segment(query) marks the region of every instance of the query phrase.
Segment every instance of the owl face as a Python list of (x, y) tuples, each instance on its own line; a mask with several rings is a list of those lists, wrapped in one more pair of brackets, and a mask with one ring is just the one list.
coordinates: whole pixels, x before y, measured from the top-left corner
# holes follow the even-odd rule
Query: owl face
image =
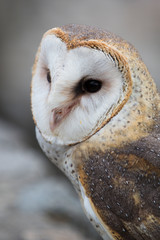
[(45, 140), (51, 142), (56, 141), (65, 145), (74, 144), (82, 141), (88, 138), (104, 126), (110, 118), (118, 112), (126, 100), (126, 96), (129, 91), (129, 82), (125, 74), (129, 73), (124, 65), (120, 70), (120, 64), (114, 59), (117, 59), (117, 53), (113, 50), (109, 52), (108, 46), (101, 41), (97, 40), (69, 42), (65, 40), (57, 34), (57, 28), (46, 33), (43, 38), (35, 62), (32, 83), (32, 111), (35, 122)]

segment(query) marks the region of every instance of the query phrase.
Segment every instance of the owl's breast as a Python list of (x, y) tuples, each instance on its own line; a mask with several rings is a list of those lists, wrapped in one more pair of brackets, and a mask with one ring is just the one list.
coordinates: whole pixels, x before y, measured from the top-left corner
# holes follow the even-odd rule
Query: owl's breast
[(79, 182), (77, 172), (77, 165), (75, 164), (75, 160), (72, 156), (73, 148), (69, 146), (62, 145), (55, 139), (54, 141), (50, 142), (46, 141), (45, 139), (36, 126), (36, 136), (39, 144), (41, 148), (46, 155), (49, 159), (52, 162), (69, 178), (77, 192), (79, 193), (80, 191)]

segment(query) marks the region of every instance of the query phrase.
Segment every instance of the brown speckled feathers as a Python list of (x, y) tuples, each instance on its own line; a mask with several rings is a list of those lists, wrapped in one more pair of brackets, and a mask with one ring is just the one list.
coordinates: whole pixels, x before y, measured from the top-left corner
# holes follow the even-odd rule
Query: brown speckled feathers
[(117, 148), (104, 152), (96, 151), (89, 155), (88, 159), (84, 161), (80, 168), (80, 176), (83, 176), (81, 180), (87, 190), (88, 196), (97, 210), (97, 212), (107, 226), (109, 226), (111, 232), (116, 239), (134, 240), (138, 239), (139, 240), (159, 240), (160, 232), (160, 146), (160, 121), (158, 121), (153, 133), (142, 139), (117, 149)]

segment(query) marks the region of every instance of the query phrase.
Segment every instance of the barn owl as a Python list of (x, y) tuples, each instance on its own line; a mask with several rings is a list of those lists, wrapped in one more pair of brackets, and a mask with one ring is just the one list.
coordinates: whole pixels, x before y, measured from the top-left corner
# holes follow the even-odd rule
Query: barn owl
[(33, 117), (36, 127), (36, 136), (41, 147), (50, 160), (61, 169), (71, 181), (79, 195), (86, 214), (104, 240), (110, 240), (160, 240), (160, 234), (160, 123), (160, 97), (155, 84), (140, 56), (133, 46), (121, 38), (111, 33), (94, 27), (74, 25), (69, 25), (59, 28), (54, 28), (46, 32), (43, 37), (37, 52), (33, 68), (31, 90), (31, 105)]

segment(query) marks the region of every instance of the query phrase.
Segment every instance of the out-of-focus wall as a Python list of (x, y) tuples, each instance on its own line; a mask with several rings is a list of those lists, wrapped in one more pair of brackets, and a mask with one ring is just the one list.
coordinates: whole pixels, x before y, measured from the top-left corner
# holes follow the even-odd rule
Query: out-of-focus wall
[(97, 1), (93, 0), (82, 1), (68, 0), (35, 0), (31, 1), (25, 0), (0, 0), (0, 7), (1, 41), (1, 54), (0, 63), (1, 67), (0, 76), (0, 115), (6, 117), (24, 127), (31, 130), (33, 126), (30, 110), (30, 90), (31, 70), (37, 48), (43, 33), (50, 28), (70, 23), (75, 23), (93, 25), (104, 28), (121, 36), (132, 43), (139, 51), (146, 64), (160, 88), (160, 80), (159, 76), (160, 70), (159, 66), (160, 58), (160, 0), (154, 0), (101, 0)]

